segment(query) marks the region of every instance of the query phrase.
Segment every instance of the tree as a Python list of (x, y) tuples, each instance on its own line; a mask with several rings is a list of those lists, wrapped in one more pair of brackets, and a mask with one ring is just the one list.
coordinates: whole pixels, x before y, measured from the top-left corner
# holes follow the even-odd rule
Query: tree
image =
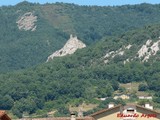
[(139, 91), (144, 91), (148, 90), (148, 86), (145, 84), (143, 83), (139, 85), (138, 88)]
[(126, 88), (124, 87), (119, 87), (119, 91), (122, 93), (126, 93)]
[(9, 110), (13, 107), (14, 101), (9, 95), (1, 96), (0, 94), (0, 109)]

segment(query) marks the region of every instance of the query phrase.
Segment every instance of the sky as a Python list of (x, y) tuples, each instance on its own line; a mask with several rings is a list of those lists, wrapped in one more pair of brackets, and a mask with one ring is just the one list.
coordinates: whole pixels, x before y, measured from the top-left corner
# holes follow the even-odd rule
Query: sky
[[(124, 5), (129, 4), (133, 5), (134, 4), (147, 3), (156, 4), (160, 4), (160, 0), (27, 0), (28, 2), (39, 3), (43, 4), (48, 2), (49, 3), (61, 2), (68, 3), (73, 3), (81, 5), (95, 5), (102, 6), (106, 6), (110, 5), (108, 6)], [(0, 0), (0, 6), (5, 5), (14, 5), (20, 2), (25, 1), (23, 0)]]

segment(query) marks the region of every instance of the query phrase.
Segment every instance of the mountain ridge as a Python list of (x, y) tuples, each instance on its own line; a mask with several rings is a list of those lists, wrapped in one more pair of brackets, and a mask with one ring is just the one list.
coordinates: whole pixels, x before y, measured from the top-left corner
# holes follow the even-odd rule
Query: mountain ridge
[[(82, 6), (71, 4), (58, 3), (52, 4), (45, 4), (43, 5), (30, 3), (25, 1), (14, 6), (2, 6), (0, 10), (0, 17), (2, 18), (0, 21), (1, 25), (0, 30), (1, 33), (0, 38), (0, 49), (5, 52), (0, 53), (1, 58), (0, 65), (1, 66), (0, 71), (5, 72), (14, 70), (23, 69), (36, 65), (40, 64), (46, 61), (47, 57), (55, 51), (63, 47), (69, 35), (72, 34), (77, 35), (79, 39), (88, 46), (102, 39), (106, 36), (115, 36), (119, 35), (128, 30), (133, 30), (133, 29), (142, 27), (145, 25), (151, 24), (158, 23), (160, 18), (159, 13), (160, 12), (159, 5), (142, 4), (138, 5), (134, 5), (114, 6), (115, 7), (107, 6), (102, 7), (98, 6)], [(34, 13), (24, 18), (33, 19), (36, 30), (32, 31), (19, 30), (16, 22), (26, 13)], [(27, 19), (23, 19), (24, 22), (27, 22)], [(25, 24), (21, 20), (21, 23)]]

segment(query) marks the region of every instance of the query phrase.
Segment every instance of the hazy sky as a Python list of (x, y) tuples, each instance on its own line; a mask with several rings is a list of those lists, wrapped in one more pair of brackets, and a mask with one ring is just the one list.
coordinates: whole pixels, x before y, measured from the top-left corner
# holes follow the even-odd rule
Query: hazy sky
[[(30, 2), (47, 3), (45, 2), (51, 3), (60, 2), (69, 3), (73, 3), (81, 5), (98, 5), (100, 6), (111, 5), (109, 6), (118, 5), (133, 4), (146, 3), (159, 4), (160, 2), (160, 0), (26, 0)], [(0, 6), (5, 5), (14, 5), (20, 2), (25, 1), (23, 0), (0, 0)]]

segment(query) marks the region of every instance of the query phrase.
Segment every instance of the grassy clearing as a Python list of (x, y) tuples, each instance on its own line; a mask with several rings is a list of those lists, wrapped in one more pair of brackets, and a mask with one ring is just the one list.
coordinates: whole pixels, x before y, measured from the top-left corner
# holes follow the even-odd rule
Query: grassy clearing
[(138, 91), (138, 87), (140, 83), (134, 82), (133, 83), (121, 84), (120, 83), (120, 87), (123, 87), (130, 92), (134, 91)]
[(74, 111), (79, 112), (77, 111), (81, 110), (85, 112), (93, 109), (97, 107), (99, 105), (95, 104), (86, 104), (84, 103), (82, 104), (77, 107), (70, 107), (70, 111)]
[(149, 93), (147, 92), (142, 91), (138, 91), (138, 88), (139, 84), (143, 83), (141, 82), (131, 82), (133, 83), (121, 84), (120, 83), (120, 87), (122, 87), (126, 89), (126, 93), (130, 94), (134, 93), (138, 96), (149, 96)]

